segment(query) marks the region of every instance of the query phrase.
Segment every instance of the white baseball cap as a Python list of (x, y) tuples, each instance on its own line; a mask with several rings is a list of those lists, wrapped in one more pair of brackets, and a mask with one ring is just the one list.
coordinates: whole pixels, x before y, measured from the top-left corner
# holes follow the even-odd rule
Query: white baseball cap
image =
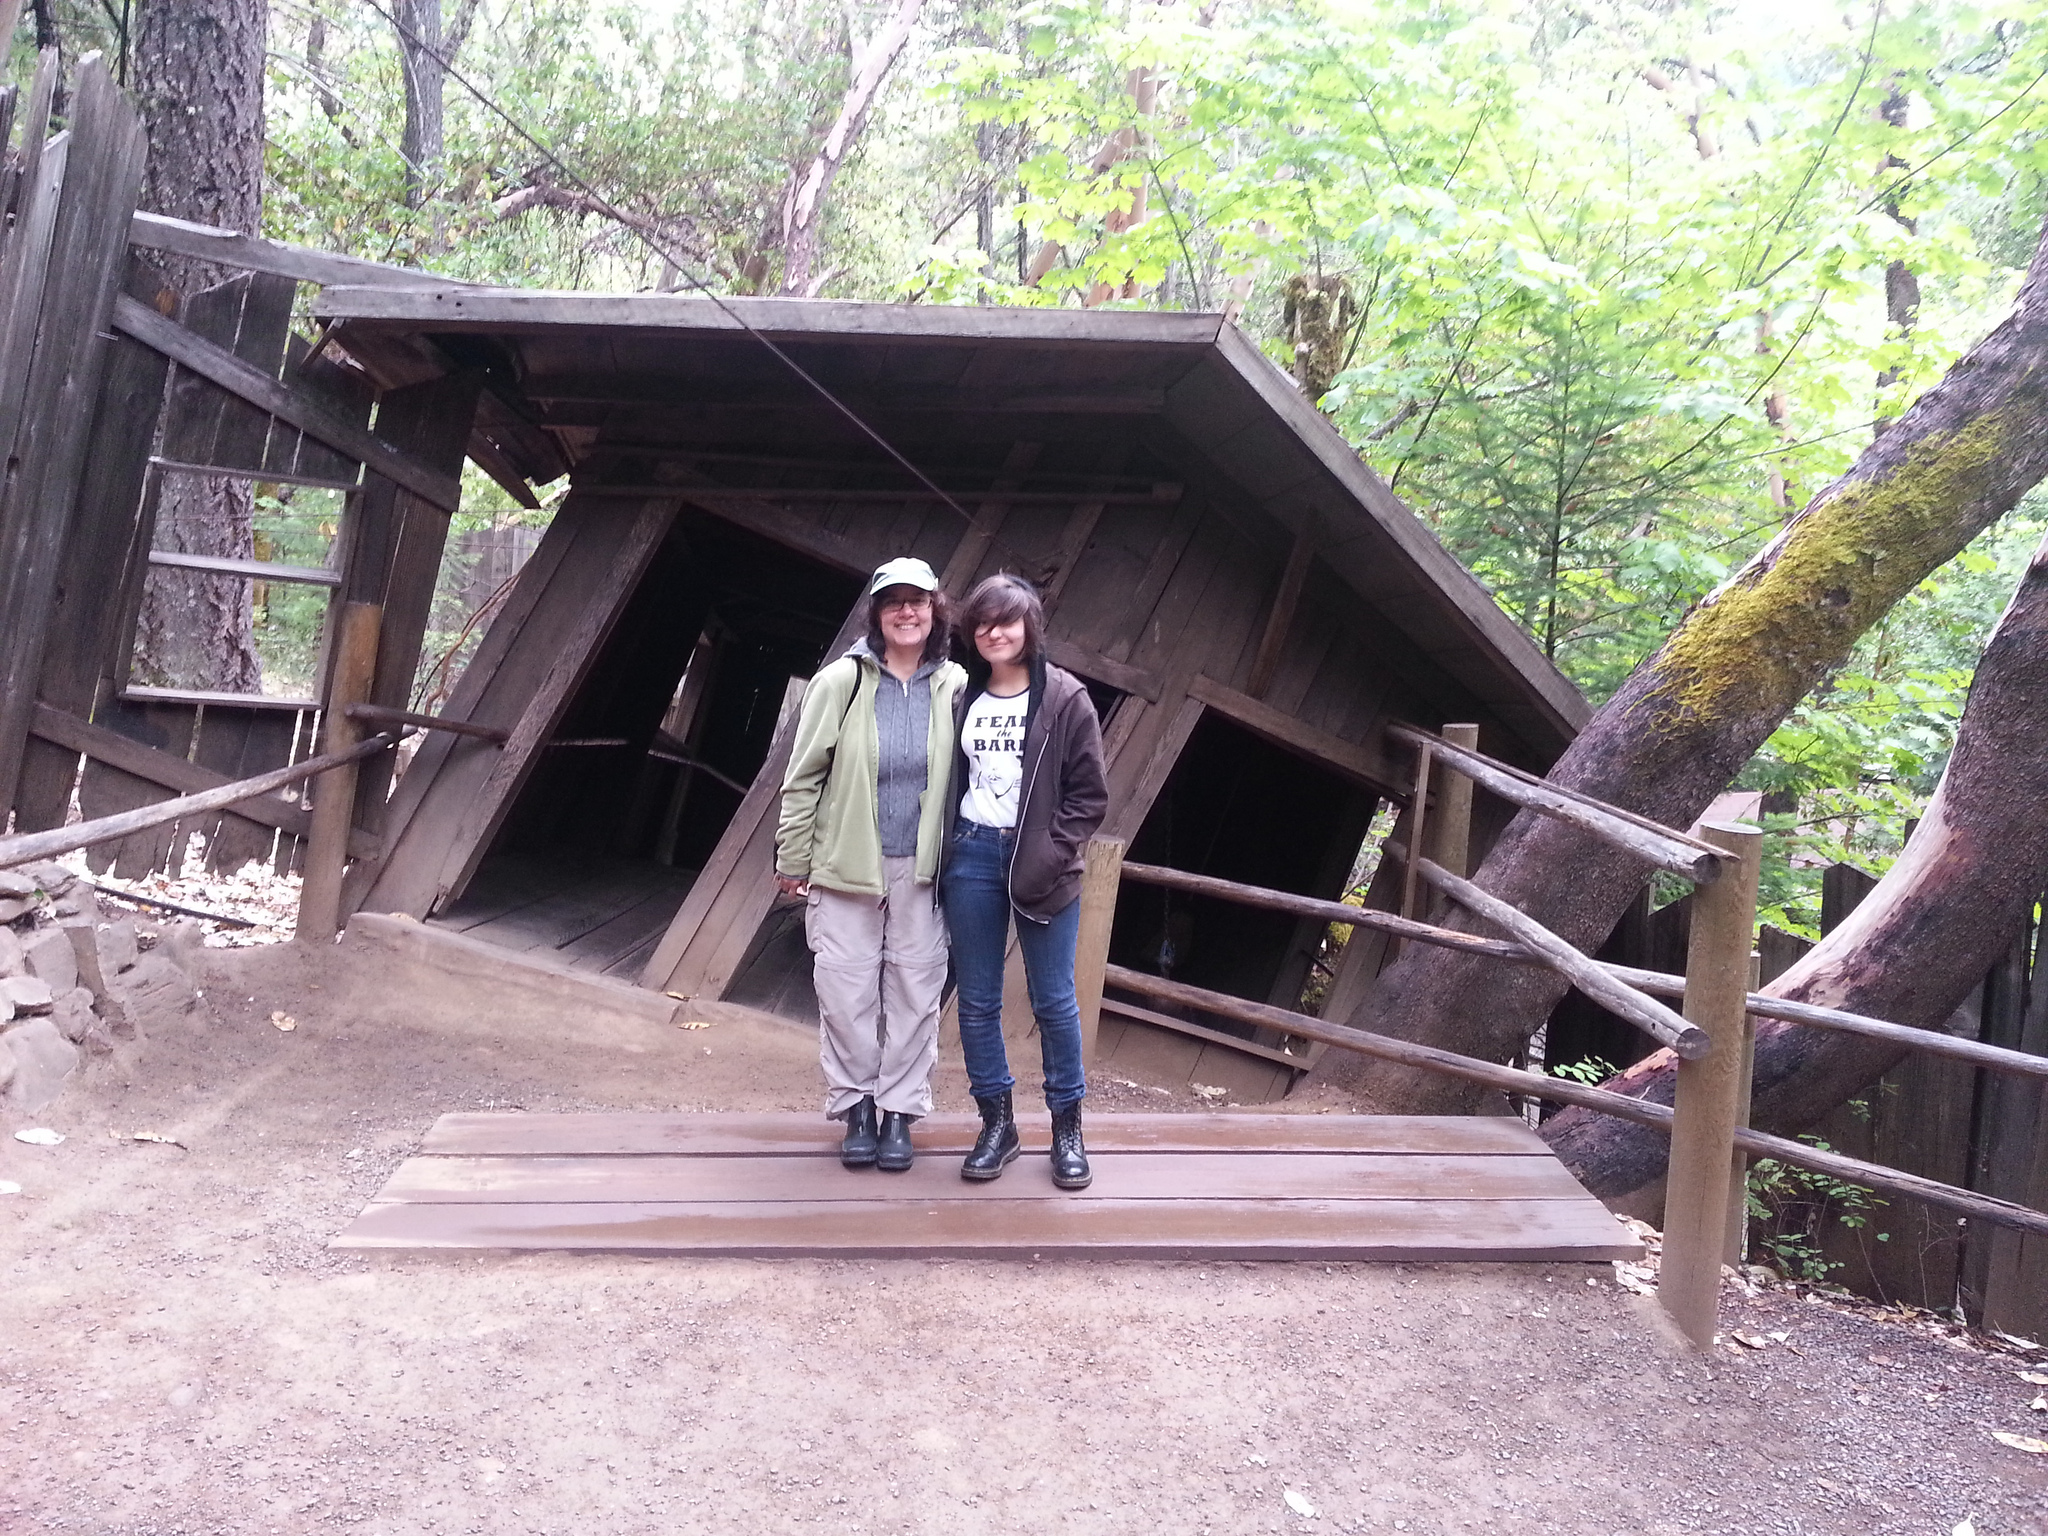
[(875, 571), (867, 591), (871, 597), (892, 586), (906, 585), (928, 592), (936, 591), (939, 586), (939, 578), (927, 562), (917, 557), (899, 557), (884, 564)]

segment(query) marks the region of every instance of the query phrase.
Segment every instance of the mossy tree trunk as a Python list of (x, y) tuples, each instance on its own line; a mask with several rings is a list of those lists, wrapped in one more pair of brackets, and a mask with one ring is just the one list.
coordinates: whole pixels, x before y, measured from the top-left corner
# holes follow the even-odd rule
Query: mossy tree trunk
[[(2011, 945), (2048, 875), (2048, 542), (2037, 553), (1978, 665), (1958, 738), (1938, 791), (1900, 859), (1843, 924), (1767, 988), (1770, 995), (1852, 1011), (1924, 1028), (1941, 1029)], [(1751, 1121), (1759, 1128), (1790, 1135), (1806, 1129), (1889, 1070), (1909, 1052), (1886, 1042), (1759, 1020)], [(1544, 1136), (1602, 1197), (1628, 1196), (1662, 1178), (1668, 1141), (1642, 1127), (1569, 1108), (1546, 1125)], [(1666, 1051), (1629, 1068), (1607, 1087), (1670, 1103), (1676, 1066)]]
[[(1701, 603), (1598, 713), (1553, 770), (1551, 780), (1682, 828), (1696, 819), (1792, 709), (1895, 603), (2016, 503), (2048, 470), (2048, 234), (2046, 230), (2010, 315), (1721, 588)], [(1550, 972), (1410, 945), (1347, 1022), (1497, 1062), (1518, 1053), (1561, 996), (1565, 985)], [(1564, 824), (1525, 813), (1515, 818), (1475, 878), (1588, 953), (1605, 939), (1648, 876), (1643, 864)], [(1388, 1110), (1460, 1113), (1481, 1102), (1474, 1089), (1331, 1051), (1313, 1074)]]

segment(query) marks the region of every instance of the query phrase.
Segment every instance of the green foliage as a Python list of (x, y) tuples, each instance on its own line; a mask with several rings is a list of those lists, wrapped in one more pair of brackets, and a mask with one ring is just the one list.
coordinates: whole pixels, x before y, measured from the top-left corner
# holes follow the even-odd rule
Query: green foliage
[(1598, 1057), (1591, 1057), (1572, 1062), (1546, 1065), (1545, 1070), (1549, 1075), (1591, 1086), (1605, 1082), (1615, 1076), (1619, 1070), (1614, 1064)]
[[(1751, 1226), (1751, 1247), (1787, 1278), (1818, 1282), (1841, 1265), (1826, 1258), (1820, 1245), (1829, 1222), (1849, 1230), (1867, 1229), (1874, 1214), (1887, 1203), (1862, 1187), (1771, 1159), (1758, 1159), (1749, 1170), (1745, 1203)], [(1824, 1140), (1810, 1135), (1799, 1138), (1822, 1150), (1832, 1150)], [(1873, 1233), (1876, 1242), (1888, 1241), (1888, 1233)]]
[[(1291, 275), (1342, 278), (1357, 305), (1323, 409), (1562, 670), (1599, 700), (1869, 442), (1873, 418), (1897, 413), (2000, 316), (2048, 212), (2048, 30), (2021, 0), (1926, 0), (1846, 11), (1476, 0), (1231, 0), (1228, 4), (933, 0), (833, 189), (818, 266), (826, 296), (953, 304), (1114, 304), (1234, 312), (1280, 366), (1294, 363), (1278, 297)], [(398, 48), (373, 10), (315, 0), (271, 16), (266, 234), (475, 279), (545, 287), (686, 287), (644, 231), (721, 292), (773, 292), (779, 277), (779, 206), (791, 173), (813, 154), (887, 2), (693, 0), (675, 7), (566, 0), (486, 0), (455, 67), (573, 164), (626, 218), (596, 208), (531, 145), (451, 79), (444, 152), (408, 202)], [(1980, 644), (2048, 515), (2036, 502), (1905, 598), (1774, 736), (1742, 781), (1778, 796), (1766, 866), (1766, 920), (1810, 932), (1819, 867), (1844, 856), (1881, 870), (1941, 773)], [(56, 0), (70, 49), (118, 46), (109, 10)], [(1887, 316), (1885, 279), (1895, 263), (1919, 284), (1910, 326)], [(466, 614), (437, 613), (433, 645), (461, 647)], [(475, 516), (514, 515), (492, 489)]]

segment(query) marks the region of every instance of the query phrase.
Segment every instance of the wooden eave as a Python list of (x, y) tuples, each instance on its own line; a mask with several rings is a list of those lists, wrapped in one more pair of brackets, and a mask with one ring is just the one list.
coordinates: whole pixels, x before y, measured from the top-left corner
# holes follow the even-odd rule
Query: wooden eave
[[(1318, 557), (1450, 676), (1496, 713), (1547, 765), (1590, 716), (1587, 702), (1274, 364), (1242, 332), (1213, 315), (734, 299), (725, 304), (886, 432), (897, 423), (923, 437), (947, 418), (965, 428), (1031, 420), (1039, 430), (1101, 428), (1100, 418), (1153, 420), (1169, 430), (1151, 434), (1284, 529), (1314, 538)], [(491, 337), (492, 376), (504, 415), (525, 400), (523, 431), (491, 434), (519, 472), (541, 481), (560, 473), (563, 459), (541, 450), (559, 440), (544, 429), (611, 402), (687, 411), (694, 416), (830, 407), (716, 304), (698, 298), (495, 289), (327, 287), (314, 306), (337, 342), (385, 385), (411, 383), (459, 365), (472, 337)]]

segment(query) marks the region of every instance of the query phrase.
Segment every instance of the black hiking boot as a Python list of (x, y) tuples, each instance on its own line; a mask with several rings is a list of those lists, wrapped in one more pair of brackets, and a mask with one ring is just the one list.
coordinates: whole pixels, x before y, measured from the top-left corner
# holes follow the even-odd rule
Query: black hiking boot
[(1050, 1156), (1053, 1181), (1058, 1188), (1073, 1190), (1087, 1187), (1092, 1181), (1092, 1174), (1082, 1136), (1080, 1104), (1076, 1103), (1052, 1113), (1052, 1144)]
[(861, 1168), (873, 1166), (877, 1162), (878, 1144), (875, 1100), (871, 1095), (862, 1098), (844, 1117), (846, 1128), (840, 1151), (841, 1162), (847, 1168)]
[(899, 1172), (910, 1169), (914, 1160), (914, 1147), (909, 1133), (915, 1117), (904, 1113), (889, 1111), (882, 1114), (876, 1164), (882, 1171)]
[(999, 1177), (1003, 1169), (1020, 1154), (1021, 1143), (1014, 1119), (1012, 1093), (1007, 1090), (997, 1094), (975, 1099), (984, 1124), (975, 1144), (961, 1166), (961, 1178), (971, 1181), (990, 1181)]

